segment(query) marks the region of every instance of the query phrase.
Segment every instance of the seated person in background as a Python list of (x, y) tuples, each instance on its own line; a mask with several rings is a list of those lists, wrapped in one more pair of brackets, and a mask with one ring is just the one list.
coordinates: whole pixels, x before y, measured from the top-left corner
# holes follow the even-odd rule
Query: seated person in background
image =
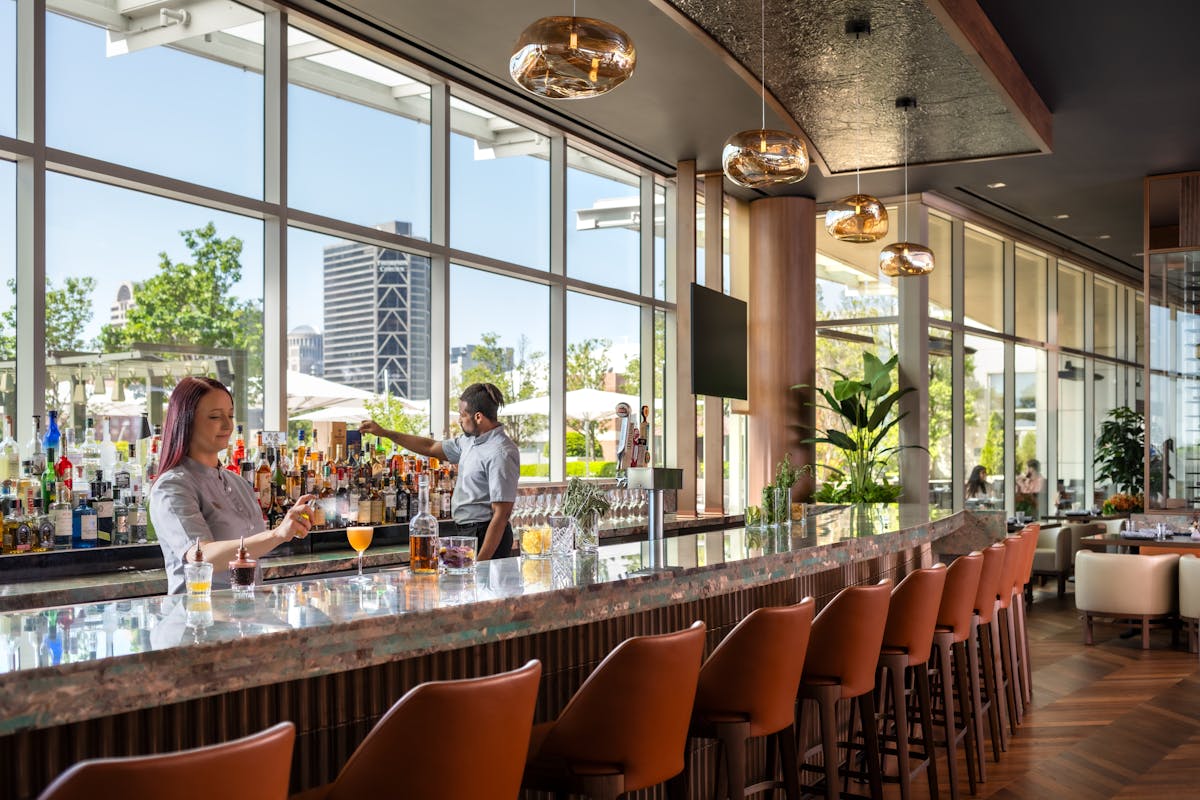
[(967, 501), (972, 504), (984, 505), (990, 501), (990, 486), (986, 469), (981, 465), (976, 465), (972, 470), (966, 483), (964, 496)]
[(1036, 519), (1039, 513), (1039, 497), (1045, 486), (1045, 479), (1040, 472), (1040, 463), (1035, 459), (1029, 459), (1026, 463), (1024, 472), (1016, 478), (1015, 485), (1016, 492), (1015, 501), (1016, 510), (1027, 514)]

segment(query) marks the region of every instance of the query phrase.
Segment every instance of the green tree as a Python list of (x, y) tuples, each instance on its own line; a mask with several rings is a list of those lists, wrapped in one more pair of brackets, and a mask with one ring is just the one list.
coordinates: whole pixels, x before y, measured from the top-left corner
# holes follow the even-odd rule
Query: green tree
[[(451, 413), (457, 415), (458, 405), (457, 398), (466, 387), (474, 383), (492, 383), (500, 389), (508, 403), (533, 398), (545, 384), (545, 354), (540, 351), (531, 351), (527, 337), (521, 335), (515, 350), (501, 345), (499, 334), (486, 331), (472, 350), (472, 366), (463, 371), (454, 389)], [(507, 433), (519, 447), (528, 443), (531, 438), (546, 427), (548, 421), (545, 415), (531, 415), (522, 417), (508, 417), (504, 420)]]
[(568, 345), (566, 356), (566, 387), (568, 391), (585, 388), (602, 389), (604, 376), (612, 369), (609, 353), (612, 343), (608, 338), (590, 338)]
[[(191, 254), (190, 261), (173, 261), (164, 251), (159, 254), (158, 272), (146, 280), (135, 284), (135, 305), (127, 312), (127, 320), (124, 326), (104, 325), (100, 337), (100, 346), (106, 352), (120, 351), (135, 343), (182, 344), (230, 348), (259, 353), (263, 333), (261, 301), (243, 301), (231, 296), (231, 289), (242, 277), (240, 258), (244, 243), (237, 237), (220, 238), (213, 223), (204, 226), (179, 232)], [(251, 368), (250, 374), (258, 374), (258, 370)]]
[(989, 475), (1004, 475), (1004, 441), (1003, 418), (1001, 413), (994, 411), (990, 416), (984, 442), (980, 452), (979, 462), (985, 469)]
[(429, 427), (429, 421), (425, 414), (407, 411), (400, 399), (392, 397), (388, 392), (378, 398), (365, 399), (363, 405), (370, 418), (389, 430), (416, 435), (427, 435)]
[[(953, 410), (958, 401), (954, 395), (952, 381), (952, 360), (945, 356), (936, 356), (931, 353), (929, 360), (930, 364), (928, 433), (931, 468), (931, 477), (948, 477), (951, 470), (952, 454), (949, 450), (953, 420)], [(964, 387), (961, 402), (964, 412), (964, 430), (970, 430), (977, 421), (977, 404), (984, 390), (975, 377), (974, 354), (967, 353), (964, 360)]]
[[(48, 354), (83, 350), (87, 345), (83, 338), (84, 330), (93, 317), (92, 293), (95, 288), (95, 278), (89, 277), (67, 277), (61, 287), (55, 287), (52, 280), (47, 276), (45, 294), (46, 309), (45, 328), (45, 349)], [(0, 359), (9, 360), (15, 359), (17, 322), (15, 301), (16, 279), (8, 279), (7, 284), (14, 297), (14, 303), (0, 315)]]

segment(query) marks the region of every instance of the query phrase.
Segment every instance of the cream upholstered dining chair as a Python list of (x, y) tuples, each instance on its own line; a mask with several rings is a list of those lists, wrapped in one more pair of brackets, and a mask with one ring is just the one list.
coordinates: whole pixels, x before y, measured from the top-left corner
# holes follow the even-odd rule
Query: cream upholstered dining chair
[(1177, 601), (1177, 567), (1179, 556), (1173, 553), (1154, 555), (1112, 554), (1081, 551), (1076, 560), (1076, 607), (1083, 615), (1086, 645), (1093, 644), (1093, 622), (1096, 617), (1118, 620), (1134, 620), (1140, 622), (1143, 649), (1149, 649), (1149, 628), (1173, 623), (1168, 618), (1173, 614)]
[(1079, 543), (1083, 537), (1106, 533), (1106, 527), (1101, 523), (1092, 523), (1070, 524), (1040, 530), (1034, 555), (1032, 575), (1036, 576), (1055, 577), (1057, 581), (1057, 592), (1059, 597), (1064, 596), (1067, 579), (1073, 574), (1076, 555), (1083, 546)]
[(1200, 591), (1200, 559), (1194, 555), (1185, 555), (1180, 557), (1178, 567), (1179, 593), (1179, 615), (1188, 634), (1189, 651), (1193, 653), (1200, 652)]

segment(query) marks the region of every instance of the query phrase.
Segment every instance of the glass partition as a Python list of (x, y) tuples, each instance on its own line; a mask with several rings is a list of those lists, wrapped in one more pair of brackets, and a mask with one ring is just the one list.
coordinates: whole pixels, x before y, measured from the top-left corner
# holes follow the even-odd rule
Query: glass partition
[(16, 0), (0, 0), (0, 135), (15, 136), (16, 130), (16, 71), (17, 62), (16, 13), (17, 5)]
[(1004, 285), (1003, 241), (968, 225), (964, 235), (964, 325), (995, 332), (1002, 332), (1004, 328)]
[(1019, 246), (1015, 253), (1014, 284), (1014, 332), (1018, 337), (1043, 342), (1047, 340), (1047, 277), (1048, 261), (1046, 257)]
[(549, 137), (456, 97), (451, 97), (451, 120), (450, 241), (455, 248), (546, 271), (549, 267), (550, 209), (550, 142)]
[(582, 151), (571, 148), (567, 150), (567, 274), (574, 278), (635, 293), (640, 290), (640, 182), (638, 176)]
[(952, 319), (952, 286), (953, 282), (952, 235), (952, 224), (950, 219), (931, 212), (928, 217), (929, 237), (929, 246), (933, 252), (938, 266), (929, 277), (929, 315), (931, 319), (948, 320)]
[(113, 438), (141, 439), (140, 415), (146, 414), (153, 425), (160, 425), (171, 388), (184, 375), (208, 375), (232, 387), (236, 419), (253, 429), (262, 427), (263, 323), (263, 228), (259, 220), (50, 172), (46, 185), (47, 398), (61, 410), (60, 428), (82, 431), (87, 417), (109, 417)]
[(1084, 426), (1085, 391), (1088, 372), (1078, 361), (1060, 355), (1058, 361), (1057, 469), (1054, 506), (1057, 513), (1089, 507), (1085, 493), (1087, 461), (1091, 449)]
[(1004, 407), (1006, 389), (1004, 359), (1005, 344), (1000, 340), (967, 334), (964, 338), (964, 385), (966, 397), (963, 404), (965, 425), (964, 438), (964, 465), (966, 473), (966, 485), (963, 489), (966, 507), (1004, 507), (1005, 484), (1012, 479), (1007, 473), (1006, 448), (1007, 442)]
[(231, 2), (222, 5), (223, 26), (218, 30), (180, 25), (121, 35), (107, 31), (102, 20), (84, 21), (89, 9), (102, 6), (63, 5), (63, 13), (46, 14), (46, 137), (49, 146), (254, 198), (263, 197), (264, 135), (262, 13)]
[(1061, 264), (1058, 269), (1057, 312), (1058, 342), (1061, 346), (1076, 349), (1084, 349), (1084, 334), (1085, 276), (1081, 270)]
[(1015, 510), (1036, 518), (1052, 513), (1051, 495), (1046, 484), (1047, 416), (1047, 354), (1044, 350), (1023, 346), (1015, 346), (1014, 396), (1015, 406), (1013, 440), (1015, 451)]
[[(835, 240), (825, 232), (824, 216), (820, 215), (815, 222), (817, 241), (816, 269), (817, 320), (835, 320), (895, 316), (898, 312), (898, 295), (894, 280), (883, 276), (878, 270), (878, 252), (885, 246), (897, 241), (894, 226), (886, 238), (869, 247)], [(895, 220), (896, 208), (888, 208), (889, 213)]]
[[(16, 314), (16, 165), (12, 162), (0, 159), (0, 288), (0, 294), (4, 299), (0, 321), (0, 404), (3, 408), (0, 418), (1, 424), (5, 415), (16, 416), (16, 372), (15, 367), (17, 331)], [(7, 464), (0, 464), (1, 469)]]
[[(467, 386), (476, 382), (491, 382), (502, 390), (508, 405), (500, 411), (508, 433), (521, 451), (521, 480), (545, 480), (550, 476), (549, 453), (547, 433), (550, 408), (548, 363), (549, 353), (549, 290), (546, 286), (453, 264), (450, 277), (450, 408), (446, 410), (451, 425), (443, 425), (449, 436), (458, 435), (458, 397)], [(513, 314), (510, 310), (520, 308), (521, 314)]]
[(1093, 322), (1093, 353), (1113, 357), (1118, 356), (1117, 345), (1117, 314), (1119, 293), (1117, 285), (1113, 282), (1098, 277), (1094, 279)]
[(430, 233), (430, 87), (388, 66), (367, 59), (292, 26), (288, 30), (288, 50), (297, 54), (288, 62), (288, 189), (290, 206), (365, 226), (397, 222), (398, 233), (428, 240)]

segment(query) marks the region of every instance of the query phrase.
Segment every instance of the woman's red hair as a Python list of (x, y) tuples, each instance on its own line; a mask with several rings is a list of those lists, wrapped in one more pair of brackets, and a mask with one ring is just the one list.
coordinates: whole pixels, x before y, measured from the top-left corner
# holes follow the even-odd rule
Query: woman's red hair
[(232, 400), (232, 396), (226, 386), (213, 378), (188, 376), (180, 380), (172, 391), (164, 420), (159, 468), (159, 475), (179, 464), (188, 454), (193, 433), (195, 413), (201, 399), (210, 392), (218, 390), (224, 392)]

